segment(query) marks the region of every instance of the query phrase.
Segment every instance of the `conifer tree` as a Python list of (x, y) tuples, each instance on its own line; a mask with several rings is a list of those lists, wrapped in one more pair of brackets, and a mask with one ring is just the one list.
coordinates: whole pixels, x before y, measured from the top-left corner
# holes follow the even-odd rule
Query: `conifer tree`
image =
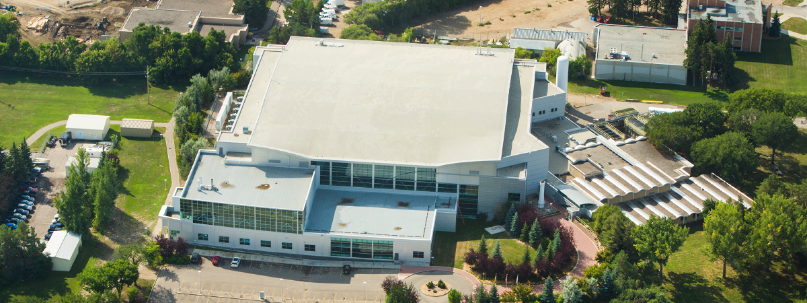
[(495, 258), (503, 259), (503, 257), (501, 249), (500, 243), (497, 239), (493, 252), (492, 257)]
[(491, 289), (487, 297), (488, 297), (488, 303), (500, 303), (501, 301), (501, 299), (498, 293), (497, 287), (496, 284), (493, 284)]
[(478, 253), (486, 255), (488, 254), (487, 246), (485, 237), (486, 236), (482, 235), (479, 246), (477, 250)]
[(553, 258), (558, 251), (559, 251), (561, 242), (560, 234), (560, 230), (556, 229), (555, 231), (553, 240), (551, 244), (550, 252), (550, 254)]
[(615, 269), (613, 272), (610, 268), (605, 271), (603, 275), (601, 285), (600, 283), (599, 289), (598, 298), (600, 298), (602, 302), (608, 302), (614, 298), (614, 281)]
[(531, 229), (529, 233), (529, 244), (534, 248), (538, 246), (542, 238), (542, 233), (540, 225), (538, 219), (536, 219), (533, 223)]
[(778, 11), (774, 13), (773, 20), (770, 27), (769, 28), (768, 32), (770, 37), (774, 37), (775, 38), (780, 37), (781, 25), (779, 18), (779, 16)]
[(529, 264), (531, 260), (530, 252), (530, 248), (529, 246), (525, 246), (525, 250), (522, 259), (522, 263), (526, 263)]
[(529, 245), (529, 241), (528, 243), (529, 237), (529, 224), (527, 224), (525, 223), (522, 227), (520, 233), (520, 238), (519, 240)]
[(512, 218), (516, 213), (517, 212), (515, 203), (513, 203), (507, 213), (504, 219), (504, 222), (503, 222), (505, 229), (509, 230), (510, 225), (512, 221)]
[(554, 289), (553, 281), (551, 277), (547, 277), (545, 283), (543, 292), (539, 299), (539, 302), (544, 303), (556, 303), (556, 300), (553, 293)]
[(518, 224), (518, 213), (516, 212), (512, 218), (509, 227), (510, 236), (513, 238), (518, 239), (519, 237), (519, 232), (520, 232)]

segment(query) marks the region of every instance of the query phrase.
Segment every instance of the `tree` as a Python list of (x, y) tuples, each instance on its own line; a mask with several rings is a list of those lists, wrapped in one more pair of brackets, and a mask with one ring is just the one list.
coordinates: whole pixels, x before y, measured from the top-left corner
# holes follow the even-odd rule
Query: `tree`
[(545, 258), (545, 254), (542, 243), (541, 245), (540, 243), (536, 249), (536, 255), (535, 260), (536, 265), (535, 267), (537, 268), (538, 261), (544, 258)]
[(668, 260), (669, 256), (678, 250), (688, 236), (688, 228), (682, 227), (676, 224), (672, 219), (659, 217), (651, 215), (649, 220), (643, 225), (638, 226), (634, 229), (635, 241), (634, 245), (640, 256), (651, 262), (657, 262), (660, 266), (659, 274), (663, 276), (663, 267)]
[(548, 47), (544, 49), (544, 50), (540, 58), (539, 57), (539, 62), (543, 62), (547, 64), (546, 71), (550, 74), (555, 74), (555, 68), (557, 64), (557, 60), (561, 55), (560, 50), (554, 48)]
[(484, 235), (482, 235), (477, 251), (479, 253), (487, 256), (488, 253), (486, 240)]
[(233, 11), (235, 13), (244, 15), (244, 21), (252, 27), (262, 28), (264, 26), (269, 10), (266, 0), (234, 0)]
[(736, 132), (729, 132), (718, 136), (702, 140), (695, 143), (692, 147), (691, 156), (696, 168), (699, 172), (706, 173), (713, 172), (734, 182), (738, 182), (755, 171), (757, 166), (757, 154), (752, 144), (743, 134)]
[(524, 223), (519, 234), (519, 240), (529, 245), (529, 234), (530, 228), (529, 224), (525, 223)]
[(648, 141), (657, 148), (663, 150), (664, 145), (673, 151), (683, 155), (685, 157), (689, 156), (691, 145), (703, 138), (703, 130), (691, 123), (685, 113), (679, 112), (652, 116), (645, 128), (647, 133)]
[(451, 289), (448, 293), (447, 295), (449, 303), (461, 303), (462, 301), (462, 294), (458, 291), (455, 289)]
[(525, 250), (522, 257), (522, 264), (524, 263), (529, 264), (531, 260), (530, 252), (530, 248), (529, 246), (525, 246)]
[(0, 259), (0, 284), (5, 285), (9, 285), (16, 281), (31, 281), (42, 278), (51, 273), (52, 263), (50, 257), (43, 254), (46, 244), (39, 239), (33, 227), (29, 226), (24, 222), (20, 222), (17, 229), (13, 230), (5, 227), (0, 228)]
[(20, 35), (19, 31), (20, 23), (14, 15), (10, 13), (0, 15), (0, 43), (6, 43), (10, 40), (15, 40), (19, 39)]
[(795, 202), (803, 207), (807, 207), (807, 179), (803, 180), (801, 184), (792, 184), (781, 181), (782, 179), (773, 174), (771, 174), (761, 183), (756, 192), (757, 195), (767, 194), (769, 196), (781, 195), (787, 198), (793, 199)]
[(602, 9), (605, 5), (606, 1), (602, 0), (587, 0), (588, 8), (588, 10), (591, 16), (596, 17), (598, 17), (603, 14), (601, 13)]
[(498, 293), (497, 285), (494, 283), (492, 286), (488, 296), (488, 303), (500, 303), (501, 301), (501, 299)]
[(554, 289), (553, 281), (551, 277), (547, 277), (545, 281), (544, 286), (543, 292), (539, 299), (539, 303), (555, 303), (556, 301), (553, 293)]
[(540, 242), (542, 238), (542, 232), (539, 221), (537, 218), (533, 223), (531, 229), (529, 233), (529, 244), (533, 247), (537, 247)]
[(509, 226), (509, 230), (510, 234), (511, 237), (517, 239), (519, 238), (519, 233), (520, 231), (518, 223), (519, 223), (518, 218), (518, 213), (516, 212), (512, 218), (512, 220), (508, 226)]
[(796, 139), (799, 135), (797, 126), (793, 122), (793, 121), (782, 113), (775, 112), (765, 114), (752, 124), (753, 135), (756, 142), (766, 145), (772, 149), (771, 154), (771, 163), (775, 163), (775, 153), (777, 149), (781, 149), (789, 147)]
[(340, 39), (365, 40), (371, 40), (380, 41), (382, 38), (375, 34), (371, 28), (365, 25), (361, 24), (354, 24), (349, 26), (342, 30), (340, 34)]
[(728, 128), (736, 132), (742, 133), (749, 139), (752, 144), (754, 143), (752, 134), (752, 130), (751, 125), (763, 114), (759, 110), (752, 108), (748, 109), (744, 109), (737, 112), (732, 113), (727, 120)]
[(65, 229), (80, 235), (86, 234), (89, 230), (92, 220), (91, 212), (93, 208), (91, 203), (88, 199), (87, 190), (90, 180), (85, 168), (89, 162), (87, 153), (83, 148), (79, 148), (75, 162), (68, 168), (70, 174), (65, 183), (65, 190), (61, 192), (59, 196), (54, 199), (54, 204), (59, 211), (61, 219), (65, 226)]
[(598, 296), (603, 302), (608, 302), (615, 297), (615, 292), (614, 277), (616, 274), (616, 269), (613, 270), (608, 268), (603, 275), (602, 281), (599, 287), (599, 291)]
[(522, 47), (517, 47), (515, 50), (515, 58), (526, 59), (531, 59), (534, 57), (534, 53), (530, 50), (526, 49)]
[(736, 206), (731, 203), (718, 203), (709, 216), (704, 218), (704, 235), (709, 244), (709, 254), (714, 258), (719, 258), (723, 260), (723, 278), (726, 279), (726, 264), (737, 260), (742, 254), (743, 243), (745, 243), (746, 225), (741, 214)]
[(770, 196), (763, 194), (756, 197), (754, 206), (746, 216), (745, 222), (750, 222), (747, 247), (750, 252), (751, 259), (760, 263), (766, 262), (769, 270), (772, 262), (776, 257), (788, 261), (791, 254), (805, 251), (805, 234), (807, 234), (807, 213), (803, 207), (780, 195)]
[(510, 224), (512, 223), (512, 218), (516, 213), (517, 212), (516, 205), (515, 203), (510, 203), (510, 207), (502, 223), (507, 230), (509, 231)]
[(576, 280), (570, 276), (567, 276), (566, 279), (561, 282), (561, 288), (562, 290), (560, 296), (563, 300), (563, 303), (577, 303), (581, 302), (583, 294), (582, 290), (578, 286), (578, 284)]
[(683, 112), (689, 122), (698, 126), (702, 130), (704, 137), (709, 138), (717, 136), (725, 132), (725, 125), (724, 127), (725, 116), (722, 110), (722, 106), (715, 102), (695, 102), (686, 107)]
[(773, 19), (769, 28), (768, 31), (769, 36), (776, 38), (780, 37), (781, 27), (781, 23), (780, 23), (778, 11), (774, 13)]
[(592, 228), (598, 235), (601, 244), (609, 251), (615, 254), (621, 251), (625, 251), (629, 255), (635, 256), (633, 244), (633, 230), (634, 224), (622, 212), (619, 206), (611, 205), (603, 205), (597, 209), (592, 216)]
[(797, 95), (779, 90), (760, 88), (752, 88), (750, 89), (739, 90), (729, 94), (729, 103), (726, 107), (729, 112), (736, 113), (748, 109), (755, 109), (761, 113), (772, 112), (782, 112), (788, 99), (790, 99)]
[(125, 260), (130, 263), (138, 265), (143, 263), (145, 261), (146, 247), (142, 245), (140, 245), (133, 243), (119, 246), (115, 249), (115, 259), (121, 259)]
[(115, 201), (118, 194), (118, 187), (117, 164), (106, 161), (106, 153), (104, 152), (98, 168), (94, 172), (92, 176), (91, 193), (88, 198), (93, 199), (94, 211), (93, 227), (98, 231), (102, 233), (111, 218), (111, 213), (115, 206)]
[(493, 252), (492, 257), (498, 259), (503, 259), (503, 257), (501, 249), (500, 243), (497, 239)]
[(119, 297), (123, 287), (135, 283), (139, 277), (139, 273), (137, 269), (137, 265), (129, 263), (126, 259), (119, 259), (105, 263), (100, 267), (87, 268), (77, 276), (79, 282), (86, 290), (102, 294), (105, 290), (115, 288), (117, 291)]
[(180, 168), (183, 175), (187, 173), (195, 160), (197, 154), (199, 150), (204, 149), (209, 147), (208, 141), (202, 136), (193, 141), (189, 140), (182, 145), (180, 149)]
[(703, 206), (702, 215), (704, 218), (708, 216), (711, 212), (713, 210), (717, 207), (717, 205), (721, 203), (721, 202), (709, 198), (705, 200), (704, 199)]
[(561, 245), (560, 228), (556, 229), (555, 230), (554, 235), (549, 251), (550, 251), (549, 255), (551, 255), (554, 259), (555, 255), (560, 251)]
[(585, 54), (583, 54), (569, 61), (569, 67), (570, 75), (576, 76), (580, 79), (584, 79), (585, 77), (591, 73), (592, 61), (588, 60)]

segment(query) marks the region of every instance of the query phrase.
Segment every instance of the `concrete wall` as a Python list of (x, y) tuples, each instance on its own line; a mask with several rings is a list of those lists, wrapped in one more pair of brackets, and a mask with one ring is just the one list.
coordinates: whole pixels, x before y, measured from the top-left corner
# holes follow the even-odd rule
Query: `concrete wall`
[(288, 153), (280, 151), (263, 148), (254, 148), (252, 151), (253, 164), (258, 165), (263, 165), (287, 167), (309, 167), (310, 163), (309, 159)]
[[(532, 109), (532, 122), (543, 121), (564, 116), (566, 103), (566, 92), (534, 99), (533, 98)], [(544, 109), (544, 115), (539, 113)], [(549, 85), (555, 85), (551, 83)]]
[(52, 262), (52, 271), (59, 271), (68, 272), (71, 270), (72, 266), (76, 259), (81, 247), (82, 243), (79, 238), (78, 248), (74, 250), (72, 256), (68, 259), (55, 258), (51, 258)]
[(215, 147), (216, 152), (222, 155), (226, 155), (226, 153), (231, 152), (235, 152), (252, 153), (252, 148), (246, 145), (246, 143), (241, 143), (221, 141), (217, 141)]
[(509, 156), (502, 159), (500, 163), (498, 163), (498, 168), (506, 167), (522, 163), (527, 163), (526, 195), (538, 193), (541, 180), (545, 180), (547, 178), (549, 155), (549, 148), (542, 149), (522, 154)]
[[(437, 167), (437, 183), (450, 183), (470, 185), (479, 185), (479, 176), (496, 176), (497, 172), (497, 162), (470, 162), (466, 163), (451, 164)], [(477, 174), (472, 174), (472, 172), (477, 172)]]
[(673, 65), (657, 64), (642, 62), (610, 60), (595, 60), (595, 79), (604, 80), (615, 80), (645, 82), (686, 85), (687, 73), (686, 69), (681, 65)]
[(66, 129), (66, 131), (71, 131), (73, 139), (78, 140), (103, 140), (107, 132), (100, 130), (74, 129)]
[(440, 209), (436, 211), (436, 219), (434, 227), (435, 231), (448, 232), (456, 232), (456, 224), (457, 214), (455, 210)]
[(526, 180), (514, 178), (492, 177), (486, 177), (480, 177), (478, 211), (480, 213), (493, 214), (500, 209), (501, 205), (507, 201), (509, 193), (513, 193), (520, 194), (520, 202), (524, 202), (526, 197)]
[(244, 24), (244, 16), (240, 15), (233, 15), (233, 17), (203, 17), (203, 16), (198, 19), (198, 22), (202, 24), (218, 24), (235, 25), (239, 25)]
[(152, 136), (153, 132), (153, 126), (152, 124), (152, 128), (147, 129), (137, 128), (129, 128), (121, 127), (121, 136), (126, 137), (138, 137), (149, 138)]

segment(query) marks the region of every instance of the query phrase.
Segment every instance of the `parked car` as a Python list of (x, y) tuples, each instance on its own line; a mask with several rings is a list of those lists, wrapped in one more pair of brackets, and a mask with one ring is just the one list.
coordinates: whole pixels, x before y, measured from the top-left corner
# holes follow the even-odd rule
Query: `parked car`
[(25, 204), (31, 206), (35, 205), (34, 204), (32, 201), (26, 200), (22, 200), (18, 203)]
[(51, 225), (50, 224), (50, 228), (60, 228), (65, 226), (62, 223), (58, 222), (59, 223), (55, 223)]
[(11, 217), (7, 219), (6, 218), (6, 223), (14, 223), (16, 224), (22, 221), (21, 219), (15, 217)]
[(18, 203), (18, 208), (19, 208), (30, 211), (33, 209), (33, 206), (25, 204), (26, 203), (20, 203), (19, 205)]
[(57, 228), (49, 229), (48, 232), (51, 233), (55, 231), (59, 231), (62, 230), (62, 227), (55, 227)]
[(52, 224), (61, 223), (58, 219), (53, 219), (51, 223)]
[(54, 219), (57, 220), (61, 219), (60, 218), (60, 216), (58, 213), (54, 215)]
[(14, 210), (15, 213), (19, 213), (27, 216), (29, 213), (28, 211), (23, 209), (18, 208)]
[(65, 131), (61, 136), (59, 140), (60, 144), (61, 147), (65, 147), (72, 142), (72, 133), (69, 131)]
[(35, 198), (27, 195), (22, 195), (22, 199), (28, 201), (35, 201)]
[(49, 139), (48, 143), (48, 147), (55, 147), (56, 143), (58, 140), (59, 139), (55, 136), (51, 136)]
[(211, 261), (211, 262), (214, 266), (218, 266), (221, 260), (221, 257), (219, 256), (214, 256)]
[(28, 217), (19, 213), (14, 213), (10, 215), (12, 218), (16, 218), (22, 220), (26, 220), (27, 218)]
[(343, 275), (350, 275), (352, 271), (351, 266), (349, 265), (343, 265), (342, 272)]
[(14, 223), (6, 223), (5, 225), (11, 228), (12, 228), (12, 230), (16, 229), (17, 227), (18, 226)]
[(45, 235), (44, 238), (46, 241), (50, 239), (52, 235), (52, 233), (49, 233)]
[(234, 257), (231, 263), (231, 268), (238, 268), (240, 267), (241, 259), (238, 257)]
[(195, 252), (194, 252), (191, 257), (190, 262), (195, 264), (200, 262), (201, 258), (199, 254)]

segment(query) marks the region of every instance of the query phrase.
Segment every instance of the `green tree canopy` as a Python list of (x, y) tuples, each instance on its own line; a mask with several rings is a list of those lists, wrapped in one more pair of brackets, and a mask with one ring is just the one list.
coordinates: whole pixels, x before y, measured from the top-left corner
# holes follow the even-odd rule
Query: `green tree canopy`
[(371, 28), (365, 25), (361, 24), (354, 24), (343, 29), (340, 35), (340, 39), (365, 40), (373, 40), (378, 41), (382, 38), (375, 34)]
[(751, 224), (746, 247), (750, 253), (749, 258), (759, 264), (766, 263), (769, 269), (771, 264), (774, 259), (790, 260), (791, 254), (805, 251), (805, 244), (807, 232), (807, 214), (804, 207), (794, 203), (792, 200), (780, 195), (770, 196), (764, 193), (757, 196), (752, 209), (746, 215), (746, 221)]
[(532, 59), (534, 55), (533, 52), (524, 48), (519, 46), (515, 50), (515, 58), (526, 59)]
[(100, 267), (96, 267), (88, 268), (78, 275), (79, 282), (86, 290), (97, 293), (102, 293), (106, 290), (111, 289), (115, 289), (120, 297), (123, 287), (135, 283), (139, 277), (138, 266), (130, 263), (124, 259), (118, 259), (106, 263)]
[(672, 219), (659, 217), (651, 215), (649, 220), (642, 225), (637, 226), (634, 230), (635, 240), (634, 246), (641, 257), (651, 262), (657, 262), (659, 265), (659, 274), (663, 276), (663, 267), (666, 263), (671, 255), (679, 249), (688, 236), (688, 228), (679, 226)]
[(267, 0), (233, 0), (233, 12), (239, 14), (244, 14), (245, 23), (246, 22), (252, 27), (262, 28), (266, 20), (269, 11), (268, 2)]
[(5, 227), (0, 228), (0, 259), (0, 284), (5, 285), (9, 285), (16, 281), (30, 281), (45, 277), (51, 272), (52, 264), (50, 257), (43, 254), (46, 244), (40, 241), (33, 227), (29, 226), (25, 222), (20, 222), (15, 230)]
[(743, 134), (736, 132), (729, 132), (713, 138), (706, 139), (696, 142), (692, 147), (691, 156), (695, 165), (696, 170), (702, 173), (708, 173), (713, 172), (734, 182), (738, 182), (755, 171), (757, 166), (757, 155), (753, 146)]
[(709, 254), (714, 258), (722, 259), (723, 263), (723, 278), (726, 279), (726, 265), (730, 262), (734, 265), (742, 255), (742, 250), (747, 231), (745, 222), (743, 220), (743, 214), (738, 211), (738, 207), (729, 201), (726, 203), (718, 203), (710, 215), (704, 218), (704, 235), (709, 244)]
[(786, 148), (793, 144), (793, 143), (799, 135), (797, 127), (790, 118), (779, 112), (771, 112), (763, 115), (756, 121), (752, 125), (753, 136), (756, 142), (766, 145), (772, 149), (771, 156), (771, 162), (775, 164), (775, 156), (776, 150)]
[(704, 137), (703, 130), (691, 123), (684, 112), (675, 112), (653, 116), (645, 127), (647, 133), (648, 141), (656, 147), (662, 150), (664, 146), (688, 158), (692, 143), (699, 141)]

